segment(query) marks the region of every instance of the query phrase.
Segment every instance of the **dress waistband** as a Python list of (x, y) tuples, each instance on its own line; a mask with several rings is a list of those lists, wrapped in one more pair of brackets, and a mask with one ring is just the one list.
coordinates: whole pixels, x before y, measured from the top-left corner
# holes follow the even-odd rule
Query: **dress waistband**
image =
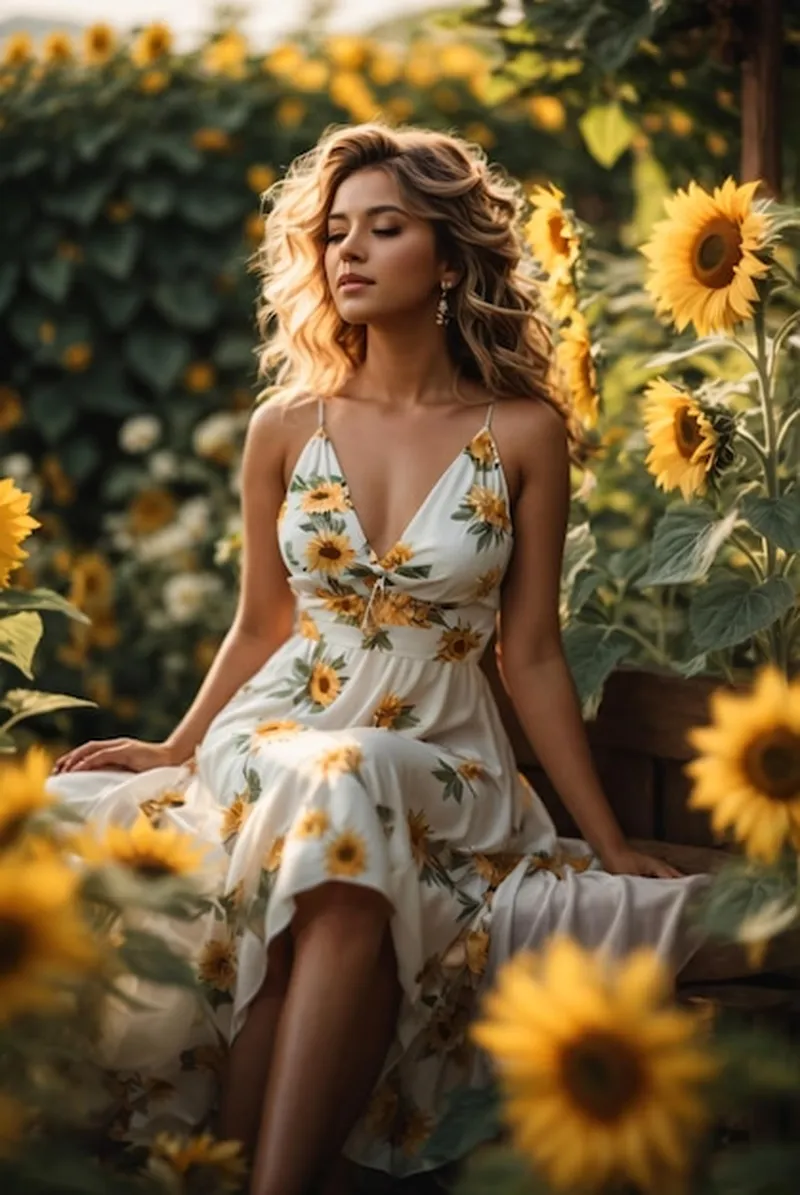
[(360, 650), (395, 656), (435, 661), (447, 664), (479, 663), (494, 628), (494, 620), (487, 626), (487, 611), (482, 607), (476, 612), (469, 608), (458, 608), (446, 622), (425, 620), (402, 608), (384, 612), (385, 619), (372, 618), (364, 619), (362, 611), (358, 610), (351, 615), (334, 613), (324, 608), (320, 601), (303, 603), (298, 612), (298, 632), (309, 638), (324, 638), (325, 642), (349, 650)]

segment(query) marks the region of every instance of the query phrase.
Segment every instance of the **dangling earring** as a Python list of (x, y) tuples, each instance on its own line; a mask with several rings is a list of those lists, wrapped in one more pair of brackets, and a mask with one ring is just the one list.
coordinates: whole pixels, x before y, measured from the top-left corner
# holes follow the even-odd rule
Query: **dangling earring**
[(441, 290), (441, 294), (438, 302), (436, 314), (436, 324), (440, 326), (444, 326), (449, 322), (451, 315), (448, 303), (447, 293), (450, 288), (450, 284), (443, 280), (440, 284)]

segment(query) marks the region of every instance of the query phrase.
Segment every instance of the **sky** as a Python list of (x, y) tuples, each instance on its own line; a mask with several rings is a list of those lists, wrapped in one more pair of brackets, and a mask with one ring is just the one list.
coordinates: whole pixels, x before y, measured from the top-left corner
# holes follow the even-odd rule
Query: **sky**
[[(103, 20), (119, 28), (166, 19), (183, 41), (189, 41), (211, 25), (215, 5), (214, 0), (179, 0), (168, 6), (161, 0), (114, 0), (113, 5), (106, 0), (0, 0), (0, 19), (32, 17), (54, 21), (86, 23)], [(376, 16), (386, 19), (431, 7), (431, 0), (336, 0), (335, 13), (329, 22), (331, 29), (355, 29), (362, 25), (375, 23)], [(257, 41), (267, 43), (280, 34), (301, 27), (303, 14), (308, 8), (305, 0), (287, 0), (283, 5), (270, 0), (261, 0), (252, 5), (252, 14), (244, 21), (244, 28)], [(438, 0), (443, 6), (460, 0)]]

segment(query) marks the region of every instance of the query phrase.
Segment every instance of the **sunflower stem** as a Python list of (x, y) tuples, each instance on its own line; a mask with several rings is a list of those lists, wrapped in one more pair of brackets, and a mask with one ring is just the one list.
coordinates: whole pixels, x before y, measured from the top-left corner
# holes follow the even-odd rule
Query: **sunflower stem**
[(786, 420), (783, 425), (778, 436), (777, 447), (778, 453), (780, 453), (789, 431), (794, 423), (800, 416), (800, 404)]
[(774, 389), (780, 350), (784, 341), (794, 326), (800, 324), (800, 310), (796, 310), (786, 318), (772, 339), (770, 350), (770, 381), (771, 389)]
[(744, 428), (737, 425), (736, 435), (753, 448), (765, 470), (767, 465), (767, 453), (764, 447), (759, 440)]
[(743, 539), (733, 532), (730, 537), (730, 541), (747, 557), (752, 567), (759, 582), (763, 582), (765, 579), (764, 567), (762, 561), (756, 556)]
[[(764, 432), (764, 443), (766, 451), (765, 476), (767, 495), (773, 501), (780, 497), (780, 489), (778, 467), (778, 439), (765, 324), (765, 305), (762, 301), (755, 309), (754, 316), (757, 356), (758, 387)], [(785, 670), (788, 655), (781, 631), (781, 620), (775, 620), (769, 630), (772, 661)], [(777, 574), (777, 552), (774, 543), (764, 536), (766, 576), (771, 577)]]
[(625, 634), (637, 643), (649, 653), (656, 662), (665, 667), (671, 667), (671, 661), (667, 655), (659, 651), (657, 647), (648, 640), (637, 630), (625, 624), (615, 623), (609, 624), (614, 630), (619, 631)]

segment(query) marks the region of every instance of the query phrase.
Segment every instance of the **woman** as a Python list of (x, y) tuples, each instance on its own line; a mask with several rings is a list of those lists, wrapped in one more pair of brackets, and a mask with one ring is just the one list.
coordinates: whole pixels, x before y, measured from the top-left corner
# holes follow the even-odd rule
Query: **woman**
[[(549, 340), (521, 266), (520, 199), (512, 185), (456, 137), (371, 124), (329, 133), (277, 186), (263, 250), (262, 369), (277, 378), (276, 398), (257, 407), (249, 426), (241, 474), (245, 556), (236, 618), (193, 705), (167, 741), (156, 744), (127, 739), (86, 743), (59, 760), (50, 787), (96, 818), (131, 820), (143, 803), (169, 823), (225, 844), (224, 908), (247, 912), (247, 930), (230, 927), (238, 955), (220, 1133), (241, 1139), (253, 1159), (251, 1195), (303, 1195), (328, 1172), (343, 1149), (355, 1161), (402, 1176), (431, 1167), (424, 1148), (451, 1092), (474, 1074), (464, 1032), (487, 951), (500, 857), (515, 850), (557, 861), (563, 851), (543, 805), (521, 780), (479, 662), (500, 614), (504, 681), (523, 727), (604, 873), (669, 878), (671, 868), (628, 847), (598, 783), (559, 636), (558, 597), (574, 434), (551, 383)], [(165, 788), (184, 800), (157, 803)]]

